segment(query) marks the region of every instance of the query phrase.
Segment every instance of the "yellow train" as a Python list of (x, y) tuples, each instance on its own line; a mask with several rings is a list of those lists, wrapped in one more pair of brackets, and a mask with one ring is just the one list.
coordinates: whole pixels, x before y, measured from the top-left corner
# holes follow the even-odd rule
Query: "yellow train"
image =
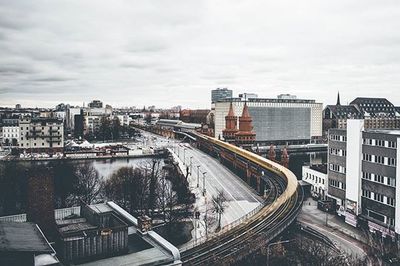
[(298, 186), (298, 181), (296, 177), (292, 171), (281, 165), (256, 154), (243, 149), (215, 138), (200, 134), (195, 133), (196, 137), (201, 138), (206, 141), (210, 142), (219, 147), (221, 147), (234, 153), (258, 165), (262, 168), (266, 169), (275, 173), (283, 178), (287, 180), (287, 186), (284, 192), (280, 195), (276, 201), (277, 204), (273, 204), (278, 206), (291, 198), (296, 195)]

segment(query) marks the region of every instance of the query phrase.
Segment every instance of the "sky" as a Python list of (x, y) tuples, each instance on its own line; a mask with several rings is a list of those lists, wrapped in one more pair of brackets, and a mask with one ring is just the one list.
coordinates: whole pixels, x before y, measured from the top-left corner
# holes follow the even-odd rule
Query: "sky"
[(97, 99), (116, 107), (153, 105), (164, 108), (180, 105), (191, 108), (210, 108), (210, 89), (221, 88), (233, 89), (235, 94), (246, 92), (255, 93), (260, 97), (273, 98), (282, 93), (296, 94), (299, 98), (314, 99), (325, 104), (335, 104), (337, 92), (340, 91), (342, 103), (348, 103), (358, 96), (371, 97), (386, 97), (396, 105), (400, 105), (400, 5), (398, 0), (377, 1), (365, 0), (341, 0), (329, 1), (313, 0), (293, 1), (247, 0), (115, 0), (111, 1), (93, 0), (0, 0), (0, 106), (12, 106), (17, 103), (32, 107), (52, 107), (61, 102), (79, 105)]

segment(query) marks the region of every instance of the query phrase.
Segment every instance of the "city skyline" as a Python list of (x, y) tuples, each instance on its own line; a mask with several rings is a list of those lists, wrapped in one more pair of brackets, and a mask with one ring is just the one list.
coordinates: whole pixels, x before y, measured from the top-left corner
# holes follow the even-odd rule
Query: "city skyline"
[(317, 1), (299, 4), (294, 1), (282, 1), (275, 3), (252, 1), (204, 1), (200, 2), (176, 1), (166, 4), (160, 1), (138, 2), (117, 1), (112, 4), (98, 1), (80, 2), (60, 1), (56, 3), (43, 1), (0, 1), (0, 106), (13, 106), (17, 103), (32, 107), (51, 107), (61, 102), (78, 105), (96, 98), (115, 107), (153, 105), (163, 108), (179, 105), (191, 108), (210, 108), (210, 90), (220, 87), (232, 88), (235, 94), (246, 92), (256, 93), (260, 97), (273, 98), (282, 93), (288, 93), (327, 104), (334, 104), (338, 90), (344, 104), (359, 96), (372, 97), (387, 97), (396, 105), (400, 105), (400, 96), (398, 92), (400, 47), (395, 27), (398, 23), (400, 8), (395, 1), (382, 2), (378, 1), (324, 3)]

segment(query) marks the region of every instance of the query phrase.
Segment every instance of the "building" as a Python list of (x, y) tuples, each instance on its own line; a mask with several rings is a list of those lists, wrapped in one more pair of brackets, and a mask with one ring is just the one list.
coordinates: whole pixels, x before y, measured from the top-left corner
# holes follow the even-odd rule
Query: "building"
[(347, 126), (347, 119), (365, 119), (365, 128), (380, 128), (393, 129), (400, 128), (400, 113), (393, 104), (384, 98), (357, 98), (348, 105), (341, 105), (339, 93), (338, 92), (336, 105), (327, 105), (323, 111), (323, 128), (324, 136), (327, 136), (328, 130), (331, 128), (339, 128), (345, 129)]
[(63, 152), (64, 142), (64, 136), (63, 121), (59, 119), (55, 118), (48, 118), (38, 117), (34, 118), (27, 116), (19, 119), (19, 123), (20, 133), (19, 148), (24, 150), (28, 152), (46, 152), (48, 153)]
[(227, 116), (225, 116), (225, 127), (223, 131), (222, 132), (222, 136), (224, 140), (225, 141), (229, 143), (234, 144), (235, 142), (235, 136), (238, 131), (237, 126), (237, 121), (238, 117), (236, 116), (235, 116), (232, 103), (231, 102), (230, 107)]
[(74, 117), (74, 125), (73, 129), (74, 137), (77, 138), (83, 138), (84, 136), (85, 127), (84, 126), (85, 124), (83, 111), (81, 108), (80, 113), (81, 114), (75, 114)]
[(2, 130), (1, 129), (2, 135), (2, 144), (5, 146), (11, 146), (18, 147), (18, 141), (20, 137), (20, 129), (18, 124), (18, 120), (10, 119), (8, 121), (4, 118), (3, 123), (1, 126)]
[(75, 262), (79, 262), (123, 254), (128, 252), (128, 224), (115, 214), (111, 207), (103, 203), (104, 204), (86, 205), (81, 206), (80, 215), (79, 217), (60, 219), (56, 221), (59, 234), (58, 247), (60, 258), (64, 261)]
[(47, 240), (39, 226), (33, 223), (25, 222), (0, 222), (0, 265), (15, 266), (24, 266), (31, 265), (50, 266), (61, 265), (57, 257), (55, 251)]
[(258, 95), (254, 93), (242, 93), (238, 95), (238, 97), (245, 101), (246, 101), (251, 98), (258, 98)]
[(179, 114), (180, 120), (181, 120), (186, 123), (191, 123), (206, 124), (207, 122), (207, 118), (210, 112), (210, 110), (208, 109), (201, 109), (193, 110), (189, 109), (185, 109), (180, 111), (180, 116)]
[(216, 89), (211, 91), (211, 102), (214, 103), (223, 99), (230, 98), (232, 98), (233, 92), (233, 91), (226, 88), (218, 88)]
[[(317, 103), (313, 100), (287, 99), (273, 99), (257, 98), (246, 101), (248, 108), (249, 115), (252, 117), (252, 121), (256, 135), (256, 142), (261, 145), (268, 146), (272, 143), (277, 144), (284, 144), (308, 143), (313, 139), (322, 137), (322, 103)], [(229, 112), (231, 101), (235, 112), (234, 115), (238, 116), (242, 113), (245, 102), (238, 98), (224, 99), (215, 103), (215, 137), (222, 136), (222, 131), (225, 127), (225, 117)]]
[(311, 192), (312, 196), (320, 199), (324, 199), (327, 197), (328, 191), (328, 187), (327, 182), (328, 184), (327, 171), (327, 166), (328, 165), (325, 164), (321, 165), (317, 165), (303, 166), (302, 169), (302, 180), (305, 182), (309, 183), (311, 186)]
[(256, 135), (253, 130), (252, 121), (252, 117), (250, 116), (247, 104), (246, 105), (246, 101), (245, 104), (243, 108), (242, 114), (239, 118), (239, 129), (237, 133), (235, 135), (235, 145), (236, 145), (244, 149), (251, 150), (253, 146), (255, 141)]
[(365, 128), (366, 121), (359, 119), (348, 119), (347, 124), (347, 129), (329, 129), (328, 182), (328, 196), (336, 201), (338, 214), (344, 216), (346, 223), (355, 226), (367, 226), (371, 232), (379, 232), (384, 235), (394, 236), (400, 233), (400, 186), (395, 180), (400, 178), (400, 173), (398, 169), (400, 154), (400, 130), (389, 130)]
[(88, 107), (91, 108), (103, 108), (103, 103), (99, 100), (94, 100), (88, 104)]

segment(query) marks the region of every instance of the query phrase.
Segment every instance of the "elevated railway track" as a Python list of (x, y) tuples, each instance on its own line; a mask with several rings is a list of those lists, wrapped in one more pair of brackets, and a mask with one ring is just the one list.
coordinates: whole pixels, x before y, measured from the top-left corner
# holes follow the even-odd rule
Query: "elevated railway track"
[[(238, 225), (231, 227), (214, 237), (200, 245), (183, 252), (181, 256), (182, 262), (186, 265), (208, 265), (233, 262), (231, 258), (241, 255), (251, 253), (253, 249), (258, 248), (275, 238), (291, 224), (296, 218), (301, 208), (303, 197), (303, 193), (298, 184), (296, 176), (288, 169), (279, 164), (266, 159), (258, 155), (216, 139), (195, 133), (190, 133), (196, 138), (197, 142), (198, 148), (217, 158), (244, 179), (251, 185), (257, 189), (260, 194), (268, 187), (269, 193), (263, 206), (253, 215)], [(251, 243), (258, 237), (263, 236), (263, 243)]]

